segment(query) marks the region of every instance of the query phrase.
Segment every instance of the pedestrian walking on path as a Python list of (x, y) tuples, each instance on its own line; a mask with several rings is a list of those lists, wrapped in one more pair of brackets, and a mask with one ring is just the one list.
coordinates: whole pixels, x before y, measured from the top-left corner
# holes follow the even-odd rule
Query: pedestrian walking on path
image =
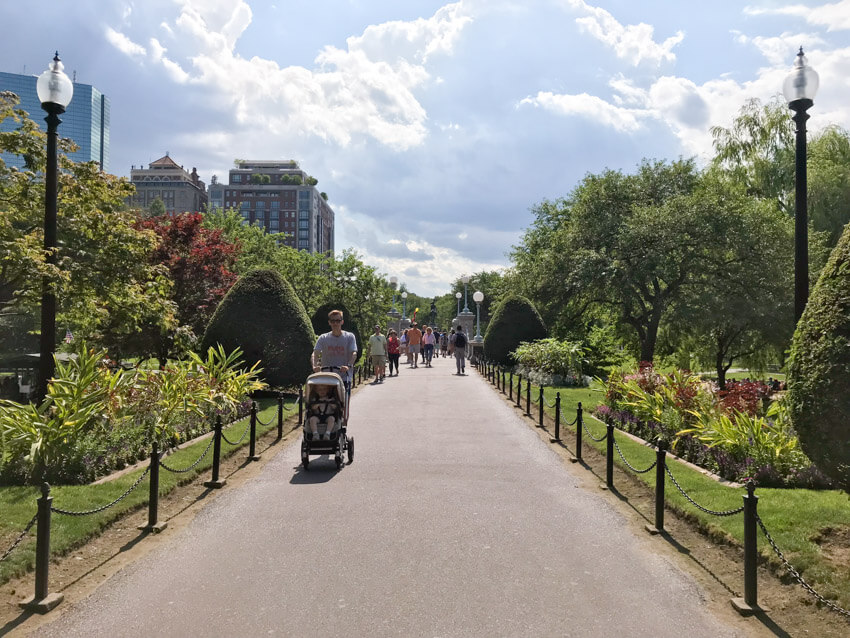
[(409, 351), (412, 358), (412, 367), (418, 368), (418, 361), (421, 348), (422, 333), (414, 322), (408, 332), (408, 337)]
[(457, 375), (465, 375), (465, 365), (466, 347), (467, 343), (466, 336), (463, 331), (463, 327), (459, 324), (456, 328), (451, 340), (457, 368)]
[(339, 310), (333, 310), (328, 313), (328, 318), (331, 331), (323, 334), (318, 338), (311, 356), (311, 363), (314, 372), (319, 372), (322, 367), (330, 368), (332, 367), (339, 368), (339, 373), (348, 388), (351, 381), (353, 367), (357, 357), (357, 346), (356, 339), (353, 333), (342, 330), (344, 322), (343, 312)]
[(383, 382), (384, 378), (387, 353), (387, 339), (381, 333), (381, 326), (376, 324), (374, 327), (374, 332), (369, 339), (369, 350), (373, 368), (376, 383)]
[(388, 334), (387, 341), (387, 352), (389, 367), (389, 376), (393, 376), (393, 368), (395, 368), (395, 373), (397, 377), (399, 370), (400, 346), (400, 342), (395, 330), (391, 329)]

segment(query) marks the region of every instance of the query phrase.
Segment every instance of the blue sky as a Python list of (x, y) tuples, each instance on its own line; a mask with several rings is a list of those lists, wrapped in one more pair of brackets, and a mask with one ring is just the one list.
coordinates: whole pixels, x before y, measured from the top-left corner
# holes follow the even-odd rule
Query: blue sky
[(214, 173), (224, 180), (234, 159), (297, 159), (327, 193), (337, 216), (336, 248), (354, 247), (368, 262), (423, 295), (442, 294), (459, 274), (509, 265), (507, 254), (531, 221), (530, 208), (542, 200), (566, 195), (586, 173), (611, 168), (630, 171), (644, 158), (710, 157), (710, 126), (728, 124), (746, 99), (768, 100), (776, 96), (801, 44), (821, 80), (809, 126), (813, 130), (833, 123), (850, 129), (850, 2), (730, 1), (459, 0), (455, 2), (388, 0), (29, 0), (25, 2), (0, 2), (0, 70), (40, 74), (58, 48), (67, 71), (104, 92), (111, 99), (111, 170), (120, 176), (169, 152), (178, 163), (197, 169), (207, 184)]

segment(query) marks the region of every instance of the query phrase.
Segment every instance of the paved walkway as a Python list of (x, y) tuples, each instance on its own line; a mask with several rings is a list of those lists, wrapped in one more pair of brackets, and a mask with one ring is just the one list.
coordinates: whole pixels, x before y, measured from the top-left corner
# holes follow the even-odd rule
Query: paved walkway
[(355, 394), (349, 427), (356, 439), (356, 461), (337, 473), (331, 459), (314, 456), (309, 473), (300, 468), (298, 444), (290, 444), (268, 463), (259, 477), (239, 487), (228, 488), (168, 543), (114, 576), (87, 599), (67, 609), (56, 621), (38, 631), (40, 636), (428, 636), (604, 636), (713, 638), (744, 635), (710, 614), (699, 586), (668, 560), (653, 552), (653, 541), (634, 532), (600, 492), (580, 487), (578, 478), (469, 366), (465, 377), (454, 376), (454, 360), (440, 358), (432, 368), (402, 369), (401, 375)]

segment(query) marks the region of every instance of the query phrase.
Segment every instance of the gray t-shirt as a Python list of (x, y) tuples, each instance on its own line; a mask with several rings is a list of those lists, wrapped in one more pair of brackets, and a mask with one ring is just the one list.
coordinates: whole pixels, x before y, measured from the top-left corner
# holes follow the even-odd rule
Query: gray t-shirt
[[(352, 332), (342, 331), (341, 335), (337, 337), (331, 332), (320, 335), (313, 350), (321, 354), (320, 363), (321, 367), (336, 367), (349, 366), (351, 362), (353, 353), (357, 351), (356, 340)], [(352, 370), (350, 367), (347, 376), (349, 381), (352, 377)]]

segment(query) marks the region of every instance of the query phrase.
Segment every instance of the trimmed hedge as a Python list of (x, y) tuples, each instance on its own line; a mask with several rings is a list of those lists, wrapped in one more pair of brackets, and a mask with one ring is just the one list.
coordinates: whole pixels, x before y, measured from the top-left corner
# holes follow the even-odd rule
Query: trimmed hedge
[(361, 337), (361, 335), (352, 315), (344, 304), (331, 301), (323, 304), (314, 312), (311, 318), (312, 326), (316, 336), (329, 332), (330, 328), (328, 321), (328, 313), (332, 310), (339, 310), (343, 312), (344, 321), (342, 327), (343, 330), (354, 334), (357, 346), (357, 360), (359, 361), (365, 352), (366, 346)]
[(505, 365), (513, 365), (517, 363), (511, 353), (523, 342), (530, 342), (546, 338), (547, 332), (544, 322), (530, 300), (519, 295), (508, 295), (498, 304), (490, 320), (484, 339), (484, 354), (487, 359)]
[(811, 460), (843, 490), (850, 492), (850, 227), (847, 227), (822, 272), (796, 329), (792, 343), (789, 365), (788, 383), (791, 417), (802, 447)]
[(303, 306), (290, 285), (277, 272), (270, 270), (255, 270), (242, 277), (230, 290), (219, 305), (210, 321), (202, 341), (201, 351), (220, 343), (229, 352), (238, 347), (242, 349), (244, 362), (249, 366), (259, 361), (262, 369), (261, 378), (272, 387), (290, 387), (302, 384), (311, 371), (310, 358), (315, 342), (315, 335)]

